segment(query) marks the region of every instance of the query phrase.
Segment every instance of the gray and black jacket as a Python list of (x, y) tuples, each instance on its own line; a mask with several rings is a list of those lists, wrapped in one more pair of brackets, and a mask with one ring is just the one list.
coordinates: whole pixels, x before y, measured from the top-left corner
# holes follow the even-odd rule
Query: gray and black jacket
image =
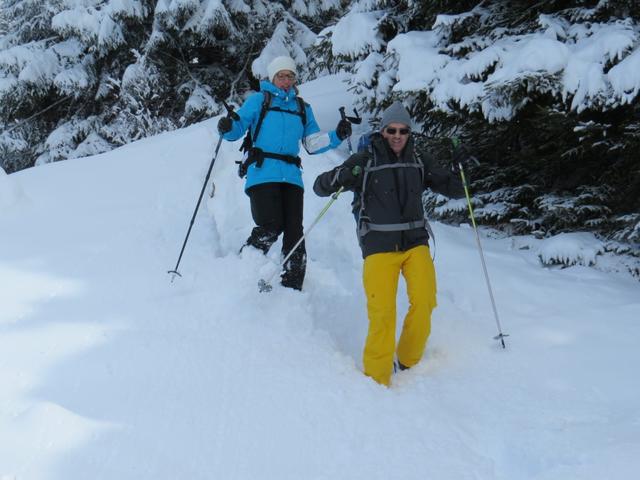
[(354, 209), (358, 222), (358, 234), (363, 257), (377, 253), (404, 251), (420, 245), (428, 245), (429, 234), (425, 226), (422, 194), (427, 189), (454, 198), (460, 198), (465, 194), (460, 180), (452, 173), (435, 165), (430, 161), (424, 163), (414, 155), (413, 141), (410, 137), (407, 144), (399, 157), (392, 151), (387, 142), (379, 133), (372, 134), (370, 151), (353, 154), (340, 166), (318, 176), (313, 187), (316, 194), (320, 196), (329, 196), (338, 189), (337, 178), (340, 171), (344, 168), (351, 170), (358, 165), (362, 172), (355, 187), (351, 188), (356, 194), (354, 201)]

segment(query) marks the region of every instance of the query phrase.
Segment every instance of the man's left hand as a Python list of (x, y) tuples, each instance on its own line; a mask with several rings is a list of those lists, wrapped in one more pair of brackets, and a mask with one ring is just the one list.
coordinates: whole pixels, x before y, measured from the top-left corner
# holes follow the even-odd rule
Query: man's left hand
[(460, 145), (453, 149), (452, 154), (452, 162), (456, 168), (459, 164), (463, 164), (468, 160), (470, 156), (469, 150), (463, 145)]

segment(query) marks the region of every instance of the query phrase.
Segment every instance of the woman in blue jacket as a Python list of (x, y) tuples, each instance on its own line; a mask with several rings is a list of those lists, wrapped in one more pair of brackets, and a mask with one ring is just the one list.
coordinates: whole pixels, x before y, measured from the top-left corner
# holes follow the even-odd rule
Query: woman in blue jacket
[[(309, 154), (319, 154), (336, 147), (351, 134), (351, 126), (347, 120), (341, 120), (334, 131), (321, 132), (310, 106), (297, 97), (296, 80), (296, 64), (290, 57), (282, 56), (274, 59), (267, 67), (269, 80), (260, 82), (260, 92), (251, 95), (237, 112), (240, 119), (234, 121), (224, 116), (218, 122), (218, 130), (225, 140), (234, 141), (240, 139), (249, 128), (253, 147), (248, 148), (246, 161), (241, 167), (246, 175), (245, 191), (250, 198), (251, 210), (255, 226), (245, 244), (267, 253), (280, 234), (284, 232), (282, 253), (285, 257), (303, 235), (303, 186), (299, 154), (301, 140)], [(303, 241), (284, 266), (281, 282), (283, 286), (301, 290), (306, 270), (306, 251)]]

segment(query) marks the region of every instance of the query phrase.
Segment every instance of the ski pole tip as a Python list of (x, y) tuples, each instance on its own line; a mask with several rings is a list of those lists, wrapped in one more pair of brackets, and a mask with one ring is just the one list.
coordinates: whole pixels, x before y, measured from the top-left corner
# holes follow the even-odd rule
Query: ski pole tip
[(273, 286), (263, 279), (260, 279), (258, 283), (259, 291), (262, 293), (267, 292), (265, 293), (271, 292)]
[(171, 270), (166, 273), (173, 275), (171, 277), (171, 283), (173, 283), (173, 282), (176, 277), (177, 276), (182, 277), (182, 275), (176, 270)]
[(504, 338), (509, 336), (509, 334), (505, 334), (501, 333), (492, 338), (495, 340), (500, 340), (503, 349), (506, 349), (506, 345), (504, 339)]

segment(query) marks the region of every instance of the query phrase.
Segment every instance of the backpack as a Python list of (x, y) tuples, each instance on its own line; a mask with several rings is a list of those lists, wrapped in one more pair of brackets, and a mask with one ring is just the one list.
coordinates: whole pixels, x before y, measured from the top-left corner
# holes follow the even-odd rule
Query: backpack
[[(357, 148), (357, 153), (369, 152), (371, 158), (370, 159), (367, 165), (368, 168), (373, 160), (373, 152), (372, 148), (371, 137), (375, 132), (373, 131), (369, 131), (363, 134), (362, 134), (358, 141)], [(353, 193), (353, 199), (351, 203), (353, 213), (356, 224), (358, 224), (362, 205), (361, 204), (361, 192), (355, 191)], [(365, 187), (363, 183), (363, 190)]]
[(299, 116), (304, 129), (307, 123), (306, 110), (306, 105), (302, 97), (296, 96), (296, 102), (298, 106), (298, 111), (293, 111), (271, 106), (272, 96), (272, 92), (264, 91), (262, 104), (258, 119), (252, 136), (250, 127), (239, 150), (247, 155), (244, 161), (235, 161), (239, 165), (238, 170), (239, 177), (243, 179), (246, 175), (249, 167), (252, 163), (256, 163), (258, 168), (262, 166), (263, 161), (266, 156), (277, 159), (300, 166), (300, 158), (287, 155), (261, 151), (263, 150), (254, 146), (259, 134), (264, 119), (268, 111), (276, 111)]
[[(371, 136), (375, 131), (370, 131), (361, 135), (358, 141), (357, 146), (356, 152), (358, 153), (369, 152), (372, 158), (373, 157), (373, 153), (371, 145)], [(356, 223), (359, 223), (359, 219), (361, 203), (360, 200), (361, 196), (361, 192), (353, 191), (353, 199), (351, 203), (353, 215)]]
[(357, 152), (360, 153), (367, 151), (371, 152), (371, 136), (374, 132), (375, 131), (370, 131), (361, 135), (361, 136), (358, 141), (357, 148)]
[[(365, 217), (365, 206), (362, 199), (366, 188), (367, 172), (377, 164), (375, 160), (375, 155), (373, 151), (371, 137), (376, 132), (370, 131), (361, 136), (358, 142), (357, 149), (357, 153), (369, 152), (369, 159), (365, 168), (365, 176), (363, 180), (362, 190), (359, 192), (354, 192), (354, 197), (352, 203), (353, 214), (357, 225), (358, 235), (359, 241), (362, 241), (362, 237), (371, 230), (393, 231), (407, 226), (401, 224), (397, 225), (383, 226), (379, 225), (373, 228), (367, 227)], [(435, 236), (431, 227), (426, 217), (423, 224), (434, 244), (434, 257), (435, 255)], [(414, 156), (417, 162), (420, 166), (421, 175), (425, 176), (424, 170), (425, 166), (421, 157), (414, 150)], [(362, 215), (363, 222), (360, 221)]]

